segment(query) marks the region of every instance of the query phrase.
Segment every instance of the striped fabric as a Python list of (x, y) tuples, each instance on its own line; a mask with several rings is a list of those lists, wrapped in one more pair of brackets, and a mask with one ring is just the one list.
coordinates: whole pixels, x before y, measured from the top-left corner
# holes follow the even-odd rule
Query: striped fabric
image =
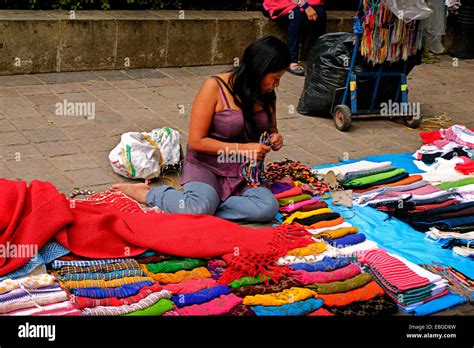
[(152, 284), (154, 285), (142, 287), (138, 293), (138, 294), (123, 298), (112, 297), (99, 299), (84, 297), (75, 296), (74, 301), (77, 307), (81, 309), (90, 307), (89, 308), (101, 306), (118, 306), (128, 304), (136, 303), (145, 298), (152, 293), (161, 291), (163, 289), (161, 285), (157, 283)]
[(101, 280), (108, 281), (116, 279), (119, 279), (127, 277), (144, 277), (147, 275), (141, 270), (120, 270), (122, 271), (117, 271), (106, 273), (78, 273), (66, 274), (62, 276), (58, 275), (58, 278), (62, 281), (72, 281), (93, 280)]
[(34, 306), (60, 302), (68, 300), (67, 293), (58, 286), (54, 285), (44, 288), (27, 290), (23, 289), (18, 289), (2, 295), (0, 295), (0, 313), (6, 313), (25, 308), (36, 307)]
[(83, 311), (83, 315), (90, 316), (109, 316), (122, 315), (150, 307), (157, 302), (162, 299), (170, 299), (172, 295), (170, 291), (165, 290), (161, 290), (161, 291), (153, 293), (149, 295), (145, 298), (136, 303), (128, 305), (116, 306), (100, 306), (92, 308), (85, 308)]
[(39, 307), (34, 307), (10, 312), (6, 315), (13, 316), (67, 316), (78, 316), (82, 315), (82, 312), (74, 306), (74, 304), (69, 301), (65, 301), (46, 305)]
[(121, 258), (119, 259), (114, 259), (92, 260), (78, 260), (74, 261), (58, 260), (54, 260), (50, 266), (54, 269), (58, 269), (65, 266), (75, 266), (82, 267), (95, 266), (104, 265), (121, 262), (125, 261), (130, 259), (125, 259)]
[(146, 281), (152, 281), (152, 279), (148, 277), (125, 277), (127, 278), (116, 279), (108, 281), (102, 280), (91, 280), (71, 281), (67, 281), (62, 283), (62, 285), (69, 289), (85, 288), (89, 287), (108, 288), (112, 288), (120, 286), (127, 284), (131, 284)]
[[(104, 273), (125, 270), (140, 270), (140, 265), (136, 260), (132, 259), (126, 259), (126, 260), (104, 264), (90, 265), (81, 266), (79, 265), (69, 265), (61, 266), (57, 273), (61, 275), (75, 273)], [(66, 261), (69, 262), (84, 262), (82, 261)], [(105, 261), (103, 260), (96, 260), (99, 261)]]
[(374, 275), (379, 279), (381, 283), (391, 291), (395, 293), (400, 293), (408, 290), (425, 286), (430, 283), (429, 279), (420, 276), (408, 267), (400, 260), (390, 255), (384, 249), (375, 249), (368, 251), (359, 258), (359, 261), (369, 266)]
[(75, 296), (94, 298), (102, 298), (113, 297), (122, 298), (131, 296), (137, 294), (144, 286), (150, 286), (154, 283), (151, 281), (146, 281), (132, 284), (127, 284), (119, 287), (111, 288), (107, 288), (91, 287), (87, 288), (71, 289), (71, 294)]

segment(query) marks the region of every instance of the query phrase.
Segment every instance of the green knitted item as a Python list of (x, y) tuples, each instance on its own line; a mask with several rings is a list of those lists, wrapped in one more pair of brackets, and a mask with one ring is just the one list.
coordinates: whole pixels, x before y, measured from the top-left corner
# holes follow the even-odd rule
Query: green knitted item
[(140, 310), (135, 311), (127, 314), (124, 315), (126, 316), (159, 316), (173, 309), (175, 304), (171, 301), (167, 299), (160, 299), (158, 302), (151, 306), (147, 308)]
[(444, 190), (460, 187), (472, 184), (474, 184), (474, 177), (470, 178), (467, 178), (452, 182), (445, 182), (438, 185), (438, 187)]
[(240, 287), (264, 283), (266, 281), (270, 279), (269, 277), (257, 276), (259, 277), (244, 277), (235, 280), (230, 283), (229, 286), (235, 289)]
[(402, 168), (403, 169), (398, 169), (383, 173), (376, 174), (363, 177), (352, 180), (347, 183), (344, 184), (344, 186), (354, 186), (371, 184), (382, 180), (388, 179), (405, 172), (406, 171)]
[(186, 258), (184, 259), (176, 259), (165, 261), (158, 263), (151, 263), (145, 264), (148, 270), (153, 273), (174, 273), (181, 270), (190, 270), (199, 267), (207, 265), (207, 262), (200, 259)]
[(298, 202), (312, 199), (312, 196), (311, 196), (307, 194), (302, 194), (296, 196), (284, 198), (279, 199), (278, 201), (280, 205), (281, 206), (285, 206), (296, 203)]

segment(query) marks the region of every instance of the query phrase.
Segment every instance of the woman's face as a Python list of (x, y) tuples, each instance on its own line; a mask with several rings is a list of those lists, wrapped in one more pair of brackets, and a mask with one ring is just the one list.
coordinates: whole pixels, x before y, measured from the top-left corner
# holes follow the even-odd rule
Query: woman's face
[(281, 71), (276, 72), (265, 75), (261, 82), (261, 88), (263, 92), (264, 93), (268, 93), (272, 92), (275, 88), (279, 86), (281, 77), (285, 74), (285, 70), (281, 70)]

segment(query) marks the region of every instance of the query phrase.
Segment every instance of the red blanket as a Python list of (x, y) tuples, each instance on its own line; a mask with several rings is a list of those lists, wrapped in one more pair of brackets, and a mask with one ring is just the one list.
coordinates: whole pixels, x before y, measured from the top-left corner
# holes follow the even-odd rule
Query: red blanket
[[(176, 214), (157, 214), (138, 211), (130, 212), (117, 209), (117, 204), (98, 204), (92, 201), (68, 200), (49, 183), (33, 181), (27, 189), (25, 182), (0, 180), (0, 241), (21, 244), (37, 244), (39, 249), (49, 240), (54, 237), (65, 247), (77, 255), (92, 258), (110, 258), (136, 256), (148, 249), (183, 257), (211, 257), (222, 256), (230, 265), (220, 281), (227, 282), (242, 276), (256, 276), (262, 273), (274, 279), (278, 278), (284, 270), (274, 264), (278, 258), (285, 255), (288, 250), (310, 244), (309, 233), (300, 227), (283, 227), (255, 229), (246, 227), (212, 216)], [(27, 262), (29, 258), (15, 258), (1, 257), (0, 262), (0, 276), (9, 273)]]

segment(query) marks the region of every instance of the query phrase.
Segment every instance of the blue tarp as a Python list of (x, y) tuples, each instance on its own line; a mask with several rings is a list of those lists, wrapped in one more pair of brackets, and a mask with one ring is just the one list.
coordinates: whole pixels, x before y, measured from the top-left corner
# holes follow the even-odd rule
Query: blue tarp
[(375, 162), (380, 162), (391, 161), (393, 166), (399, 168), (403, 168), (410, 174), (417, 174), (423, 172), (413, 163), (414, 159), (411, 152), (406, 154), (388, 154), (371, 156), (363, 158), (347, 160), (348, 161), (343, 161), (337, 164), (330, 164), (314, 167), (312, 169), (320, 169), (340, 165), (347, 164), (359, 161), (364, 160)]
[[(388, 215), (370, 207), (358, 207), (349, 208), (338, 206), (333, 206), (328, 200), (328, 205), (335, 211), (339, 212), (349, 222), (358, 227), (360, 232), (365, 234), (367, 239), (375, 241), (380, 247), (384, 248), (388, 251), (399, 255), (417, 264), (425, 263), (429, 264), (435, 261), (454, 267), (469, 277), (474, 279), (474, 260), (460, 256), (448, 249), (442, 249), (440, 244), (434, 241), (426, 239), (424, 233), (417, 231), (407, 224), (395, 218), (387, 220)], [(389, 154), (372, 156), (341, 162), (339, 165), (365, 160), (377, 162), (391, 161), (394, 166), (405, 169), (409, 174), (416, 174), (421, 172), (413, 163), (413, 159), (412, 154)], [(312, 168), (315, 169), (326, 168), (339, 164), (331, 164)]]

